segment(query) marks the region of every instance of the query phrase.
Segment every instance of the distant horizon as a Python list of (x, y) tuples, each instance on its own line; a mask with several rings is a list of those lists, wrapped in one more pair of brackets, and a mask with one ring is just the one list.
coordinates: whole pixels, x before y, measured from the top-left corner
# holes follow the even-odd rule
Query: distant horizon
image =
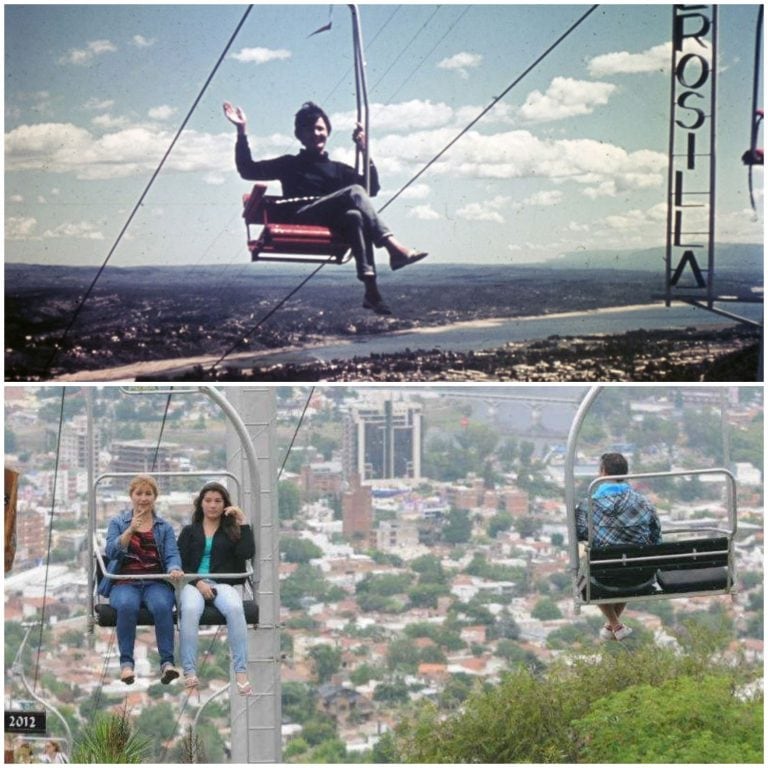
[[(571, 259), (608, 254), (618, 255), (642, 252), (665, 251), (666, 245), (654, 245), (640, 248), (632, 247), (622, 248), (595, 248), (564, 252), (545, 261), (503, 263), (496, 261), (475, 260), (471, 264), (462, 262), (426, 260), (419, 265), (418, 269), (431, 268), (465, 268), (484, 267), (505, 268), (530, 267), (548, 269), (567, 259)], [(189, 262), (128, 265), (118, 265), (108, 264), (105, 269), (119, 269), (198, 268), (228, 266), (246, 266), (260, 262), (252, 262), (246, 252), (243, 259), (224, 262)], [(5, 266), (53, 268), (97, 269), (97, 265), (85, 264), (31, 262), (10, 260), (6, 257)], [(260, 267), (270, 272), (276, 272), (285, 267), (292, 269), (301, 268), (310, 270), (314, 266), (306, 263), (272, 262), (261, 262)], [(717, 249), (733, 248), (750, 249), (759, 249), (761, 256), (764, 252), (764, 243), (756, 242), (745, 243), (723, 241), (715, 244), (717, 262)], [(329, 264), (330, 269), (352, 269), (347, 265)], [(653, 271), (654, 266), (637, 267), (637, 271)], [(604, 267), (594, 266), (596, 270)], [(658, 273), (663, 274), (660, 267)], [(569, 265), (564, 268), (574, 268)]]

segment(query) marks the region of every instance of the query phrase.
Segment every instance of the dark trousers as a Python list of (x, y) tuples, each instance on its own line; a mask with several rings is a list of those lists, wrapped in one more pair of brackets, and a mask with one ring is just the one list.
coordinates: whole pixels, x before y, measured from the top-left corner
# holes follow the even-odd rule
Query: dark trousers
[(381, 219), (375, 209), (370, 198), (363, 187), (359, 185), (352, 185), (329, 195), (322, 197), (299, 209), (296, 215), (296, 222), (329, 227), (338, 232), (349, 242), (356, 263), (358, 280), (375, 277), (374, 247), (381, 247), (391, 232)]

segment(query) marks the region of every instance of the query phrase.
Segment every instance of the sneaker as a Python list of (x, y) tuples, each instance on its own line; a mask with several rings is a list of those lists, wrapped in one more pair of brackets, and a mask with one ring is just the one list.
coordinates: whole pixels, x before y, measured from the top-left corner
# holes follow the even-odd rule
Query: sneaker
[(633, 630), (629, 627), (621, 624), (613, 628), (613, 635), (615, 639), (619, 641), (624, 639), (631, 634)]
[(161, 684), (167, 685), (174, 680), (179, 677), (179, 672), (172, 663), (166, 662), (161, 667), (161, 678), (160, 680)]
[(611, 640), (615, 639), (613, 631), (610, 626), (606, 624), (599, 631), (599, 638), (602, 640)]

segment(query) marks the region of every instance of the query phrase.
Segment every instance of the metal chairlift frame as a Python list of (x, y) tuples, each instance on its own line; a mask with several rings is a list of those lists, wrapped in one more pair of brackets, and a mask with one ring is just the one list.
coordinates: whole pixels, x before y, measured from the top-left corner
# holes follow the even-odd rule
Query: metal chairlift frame
[[(291, 219), (297, 209), (315, 198), (286, 198), (265, 195), (267, 185), (257, 182), (249, 194), (243, 195), (243, 217), (246, 225), (247, 243), (253, 261), (270, 261), (288, 263), (344, 264), (351, 259), (350, 245), (328, 227), (294, 223)], [(358, 170), (362, 154), (362, 172), (366, 191), (370, 192), (370, 152), (369, 148), (370, 120), (362, 32), (358, 7), (350, 4), (349, 8), (352, 16), (357, 120), (363, 127), (367, 141), (364, 151), (356, 150), (355, 166)], [(257, 238), (252, 238), (251, 226), (261, 227), (261, 232)]]
[[(115, 626), (111, 614), (107, 621), (103, 620), (104, 611), (99, 609), (109, 604), (99, 600), (97, 574), (111, 580), (168, 580), (167, 575), (124, 575), (107, 573), (95, 529), (89, 543), (90, 562), (94, 565), (89, 572), (89, 594), (90, 606), (89, 630), (93, 630), (94, 623), (98, 620), (99, 626)], [(238, 503), (242, 495), (240, 482), (234, 474), (225, 470), (197, 470), (180, 472), (164, 471), (150, 473), (156, 478), (225, 477), (234, 482), (237, 490), (235, 497)], [(246, 601), (254, 602), (255, 596), (253, 585), (253, 569), (251, 563), (247, 563), (247, 570), (241, 573), (216, 573), (217, 578), (244, 578), (248, 586), (244, 591), (243, 599), (249, 609), (246, 616), (248, 623), (256, 623), (254, 613)], [(91, 492), (95, 501), (98, 485), (107, 479), (122, 478), (128, 479), (135, 476), (136, 472), (111, 472), (101, 474), (95, 481)], [(201, 626), (225, 623), (218, 611), (207, 606), (200, 621)], [(176, 617), (179, 616), (180, 592), (183, 585), (194, 579), (211, 575), (209, 574), (186, 573), (176, 587)], [(139, 626), (151, 624), (146, 612), (140, 613)]]
[[(720, 588), (668, 592), (652, 591), (646, 594), (639, 594), (629, 588), (623, 592), (616, 587), (616, 593), (608, 597), (598, 597), (592, 594), (591, 563), (593, 529), (592, 492), (602, 482), (619, 479), (619, 476), (602, 476), (591, 481), (588, 491), (588, 539), (584, 547), (584, 553), (580, 555), (576, 526), (576, 504), (575, 462), (578, 436), (586, 415), (603, 387), (594, 385), (585, 396), (575, 414), (568, 437), (565, 464), (565, 492), (569, 547), (569, 569), (572, 579), (574, 601), (577, 610), (583, 605), (624, 602), (631, 600), (652, 600), (725, 594), (735, 595), (735, 562), (734, 545), (737, 527), (736, 480), (729, 470), (721, 468), (628, 474), (620, 477), (627, 480), (719, 474), (724, 477), (727, 490), (728, 527), (724, 529), (708, 527), (678, 527), (666, 530), (665, 534), (694, 534), (699, 537), (690, 541), (690, 551), (674, 554), (664, 552), (664, 545), (652, 545), (645, 548), (625, 547), (634, 550), (643, 549), (647, 551), (629, 556), (625, 553), (617, 554), (617, 559), (602, 562), (641, 566), (645, 563), (667, 563), (669, 567), (684, 568), (686, 564), (696, 567), (696, 558), (702, 558), (702, 553), (696, 549), (695, 541), (725, 540), (725, 550), (715, 548), (710, 554), (718, 555), (726, 568), (725, 584)], [(708, 532), (711, 536), (704, 538), (699, 535)]]
[(17, 652), (14, 660), (9, 671), (10, 676), (18, 675), (27, 693), (47, 710), (51, 711), (61, 722), (66, 733), (66, 738), (46, 736), (47, 737), (24, 736), (25, 741), (43, 740), (64, 742), (66, 747), (65, 752), (69, 757), (73, 743), (71, 730), (66, 720), (58, 710), (32, 689), (24, 673), (22, 659), (23, 650), (33, 629), (39, 625), (39, 621), (27, 625), (27, 630)]

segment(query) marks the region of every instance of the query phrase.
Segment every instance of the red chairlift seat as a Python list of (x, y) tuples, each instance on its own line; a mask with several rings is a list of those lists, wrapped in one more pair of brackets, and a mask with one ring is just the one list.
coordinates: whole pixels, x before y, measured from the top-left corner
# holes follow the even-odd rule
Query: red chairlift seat
[[(309, 202), (311, 198), (284, 198), (266, 195), (267, 185), (256, 183), (249, 194), (243, 195), (243, 213), (252, 260), (313, 263), (324, 262), (342, 264), (350, 258), (350, 246), (344, 239), (327, 227), (292, 223), (298, 209)], [(251, 234), (251, 226), (262, 228), (255, 240)]]

